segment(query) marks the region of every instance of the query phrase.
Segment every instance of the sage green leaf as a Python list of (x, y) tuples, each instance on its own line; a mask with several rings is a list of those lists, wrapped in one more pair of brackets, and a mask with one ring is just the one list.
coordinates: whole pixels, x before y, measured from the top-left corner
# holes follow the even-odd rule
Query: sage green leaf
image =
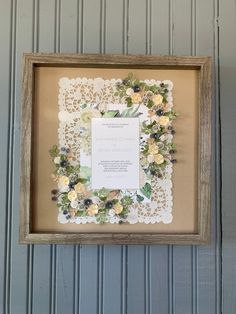
[(138, 203), (141, 203), (144, 199), (144, 197), (140, 195), (137, 194), (137, 198), (136, 196)]
[(91, 168), (85, 166), (81, 166), (80, 169), (80, 176), (85, 179), (89, 179), (91, 176)]
[(106, 118), (112, 118), (118, 115), (119, 111), (117, 110), (113, 110), (115, 111), (109, 111), (104, 113), (103, 117)]
[(140, 189), (142, 190), (140, 190), (144, 196), (148, 198), (149, 200), (151, 196), (151, 191), (152, 193), (151, 189), (151, 185), (148, 183), (146, 183), (143, 188)]

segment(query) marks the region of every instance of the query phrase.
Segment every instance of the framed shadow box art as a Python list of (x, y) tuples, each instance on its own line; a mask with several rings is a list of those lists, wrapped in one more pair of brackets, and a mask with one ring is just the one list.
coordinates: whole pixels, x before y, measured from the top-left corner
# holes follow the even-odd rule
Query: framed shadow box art
[(186, 57), (117, 55), (35, 54), (24, 54), (22, 122), (21, 179), (21, 208), (20, 243), (142, 244), (172, 243), (177, 244), (195, 244), (206, 243), (209, 239), (210, 190), (211, 128), (211, 59), (207, 57)]

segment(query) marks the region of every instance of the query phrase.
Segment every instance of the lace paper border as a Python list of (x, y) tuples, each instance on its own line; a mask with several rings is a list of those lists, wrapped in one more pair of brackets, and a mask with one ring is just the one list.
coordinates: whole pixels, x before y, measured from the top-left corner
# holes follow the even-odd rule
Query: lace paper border
[[(96, 104), (100, 111), (107, 111), (108, 104), (120, 104), (120, 99), (115, 94), (116, 88), (116, 84), (122, 80), (118, 79), (104, 80), (101, 78), (92, 79), (88, 78), (79, 78), (71, 79), (64, 77), (59, 80), (59, 93), (58, 97), (59, 109), (58, 115), (59, 121), (58, 135), (60, 147), (70, 147), (74, 157), (74, 162), (77, 163), (80, 161), (80, 133), (79, 122), (81, 109), (84, 103), (89, 103), (92, 109)], [(161, 222), (165, 224), (171, 223), (173, 218), (172, 211), (173, 204), (172, 189), (172, 180), (171, 180), (173, 168), (172, 163), (166, 167), (163, 177), (160, 179), (156, 177), (152, 180), (153, 193), (151, 202), (139, 204), (138, 202), (134, 203), (127, 217), (124, 221), (132, 224), (139, 223), (152, 224)], [(86, 216), (84, 217), (75, 217), (68, 219), (62, 213), (58, 213), (58, 221), (61, 223), (75, 223), (79, 224), (96, 223), (95, 217)], [(172, 90), (173, 86), (172, 81), (162, 81), (168, 85), (168, 104), (173, 107)], [(112, 215), (108, 217), (108, 223), (119, 223), (119, 219)], [(151, 80), (145, 80), (145, 84), (155, 84), (160, 85), (161, 81)], [(167, 139), (171, 142), (172, 138)]]

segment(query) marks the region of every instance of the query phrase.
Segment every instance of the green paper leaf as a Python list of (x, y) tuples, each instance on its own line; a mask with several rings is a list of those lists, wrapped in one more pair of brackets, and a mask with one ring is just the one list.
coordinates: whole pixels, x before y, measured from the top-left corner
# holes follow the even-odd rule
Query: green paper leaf
[(117, 110), (113, 111), (109, 111), (104, 113), (103, 117), (106, 118), (112, 118), (116, 116), (118, 116), (116, 115), (120, 112)]
[(137, 200), (140, 204), (144, 199), (144, 197), (142, 197), (142, 196), (137, 194)]
[(151, 191), (152, 193), (151, 189), (151, 185), (148, 183), (146, 183), (143, 188), (140, 189), (142, 190), (140, 190), (144, 196), (146, 196), (149, 200), (151, 196)]
[(121, 113), (121, 117), (138, 117), (141, 113), (138, 112), (138, 111), (140, 107), (140, 105), (135, 108), (131, 107), (130, 107), (126, 109)]
[(57, 145), (53, 145), (53, 146), (49, 151), (51, 157), (54, 158), (58, 156), (59, 152), (58, 146)]
[(88, 179), (91, 177), (91, 168), (85, 166), (81, 166), (80, 169), (80, 174), (81, 178)]
[(132, 198), (129, 196), (124, 196), (121, 200), (122, 205), (124, 206), (128, 206), (132, 204), (133, 202)]

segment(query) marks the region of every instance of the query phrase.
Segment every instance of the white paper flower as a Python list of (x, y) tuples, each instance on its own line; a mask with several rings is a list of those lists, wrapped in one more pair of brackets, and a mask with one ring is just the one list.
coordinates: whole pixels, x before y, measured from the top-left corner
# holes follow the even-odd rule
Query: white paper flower
[(155, 155), (151, 154), (147, 156), (147, 159), (149, 163), (153, 163), (154, 161), (154, 156)]
[(112, 209), (110, 209), (108, 213), (109, 216), (111, 217), (115, 216), (115, 211)]
[(60, 162), (60, 157), (58, 156), (54, 158), (54, 162), (55, 164), (59, 164)]
[(89, 108), (85, 108), (85, 109), (81, 111), (80, 121), (80, 125), (83, 127), (88, 127), (91, 122), (92, 117), (93, 118), (97, 118), (101, 117), (101, 114), (99, 110)]
[(69, 186), (58, 186), (59, 192), (61, 193), (65, 193), (69, 191)]
[(134, 92), (135, 91), (131, 88), (128, 88), (126, 91), (126, 95), (129, 96), (131, 96)]
[(78, 204), (78, 201), (76, 200), (72, 200), (70, 206), (73, 208), (77, 208)]
[(62, 223), (60, 224), (64, 224), (68, 223), (68, 219), (65, 217), (67, 216), (62, 213), (59, 213), (58, 216), (58, 222)]

